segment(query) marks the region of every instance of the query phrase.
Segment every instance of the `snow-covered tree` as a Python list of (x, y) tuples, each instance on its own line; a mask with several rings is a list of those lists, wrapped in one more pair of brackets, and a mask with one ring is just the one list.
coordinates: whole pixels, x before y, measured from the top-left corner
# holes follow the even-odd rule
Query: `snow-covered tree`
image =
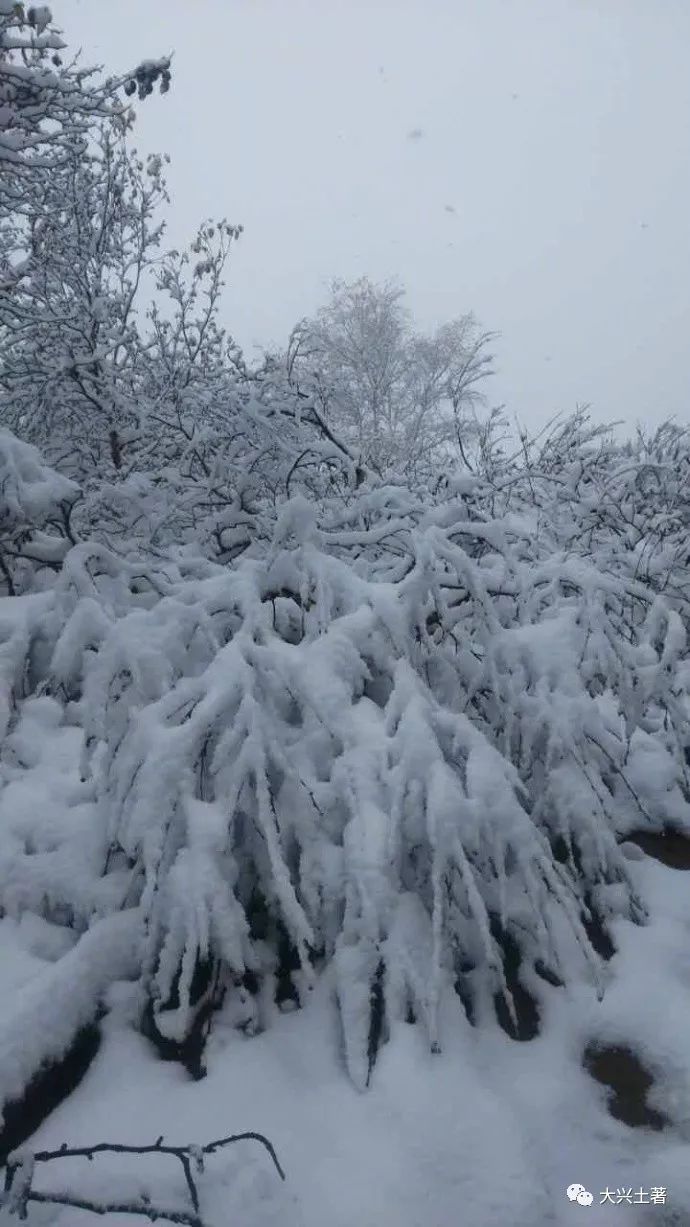
[(248, 528), (256, 533), (264, 506), (273, 506), (288, 491), (351, 463), (347, 449), (334, 438), (312, 402), (290, 386), (283, 370), (268, 361), (251, 370), (219, 321), (223, 276), (230, 250), (242, 229), (225, 221), (203, 223), (188, 251), (163, 251), (161, 206), (166, 200), (163, 158), (151, 156), (144, 162), (128, 144), (126, 126), (113, 116), (93, 122), (88, 152), (68, 153), (51, 176), (34, 183), (24, 216), (0, 218), (0, 237), (8, 250), (27, 240), (30, 250), (21, 275), (0, 293), (0, 422), (41, 448), (49, 462), (80, 484), (83, 497), (78, 508), (78, 532), (122, 543), (134, 537), (154, 548), (191, 540), (227, 559), (249, 545)]
[[(156, 211), (165, 194), (160, 159), (150, 158), (145, 163), (129, 150), (116, 120), (92, 127), (89, 150), (69, 149), (55, 171), (34, 184), (25, 215), (14, 223), (16, 247), (25, 233), (29, 247), (24, 269), (9, 291), (0, 292), (0, 337), (3, 345), (0, 366), (0, 410), (7, 425), (41, 447), (48, 460), (84, 483), (97, 472), (101, 481), (121, 469), (126, 457), (126, 439), (136, 427), (142, 351), (136, 319), (137, 295), (144, 276), (158, 256), (162, 225)], [(12, 221), (8, 217), (3, 228), (8, 235)]]
[(303, 320), (292, 332), (286, 360), (291, 379), (316, 399), (326, 421), (350, 445), (361, 461), (383, 475), (427, 476), (454, 461), (475, 433), (474, 408), (484, 402), (483, 384), (492, 369), (491, 334), (480, 329), (471, 313), (442, 326), (431, 337), (413, 332), (402, 289), (389, 283), (379, 287), (364, 277), (355, 283), (332, 282), (330, 302), (312, 319)]
[(95, 117), (127, 113), (122, 94), (146, 97), (157, 81), (163, 93), (170, 84), (170, 59), (143, 62), (133, 71), (117, 77), (103, 78), (97, 70), (81, 66), (73, 61), (65, 63), (60, 54), (66, 47), (48, 5), (26, 5), (16, 0), (0, 0), (0, 205), (4, 210), (10, 204), (20, 212), (24, 208), (29, 184), (38, 176), (50, 173), (78, 147), (85, 147)]

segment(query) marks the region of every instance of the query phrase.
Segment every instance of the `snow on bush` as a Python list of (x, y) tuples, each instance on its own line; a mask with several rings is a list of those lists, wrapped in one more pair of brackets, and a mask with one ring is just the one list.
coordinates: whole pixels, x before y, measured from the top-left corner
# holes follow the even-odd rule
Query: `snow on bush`
[[(84, 542), (70, 549), (51, 593), (29, 599), (51, 601), (41, 651), (9, 717), (2, 762), (9, 787), (33, 769), (22, 724), (64, 709), (68, 735), (83, 733), (79, 780), (65, 790), (62, 817), (17, 808), (0, 881), (0, 903), (14, 915), (51, 908), (81, 931), (106, 914), (136, 907), (140, 923), (138, 974), (159, 1035), (181, 1043), (194, 1023), (203, 975), (230, 998), (300, 1002), (324, 966), (333, 965), (348, 1068), (356, 1086), (367, 1085), (377, 1049), (397, 1020), (412, 1016), (425, 1027), (431, 1048), (440, 1049), (439, 1000), (468, 969), (479, 1012), (495, 992), (513, 1004), (503, 967), (506, 940), (566, 980), (577, 974), (575, 956), (601, 985), (599, 961), (587, 937), (587, 921), (620, 913), (644, 921), (617, 839), (634, 826), (690, 825), (687, 611), (678, 562), (686, 506), (673, 486), (674, 518), (663, 519), (663, 492), (655, 484), (646, 513), (638, 495), (648, 458), (616, 449), (593, 454), (581, 421), (572, 449), (439, 484), (436, 494), (367, 480), (346, 495), (296, 496), (279, 504), (271, 536), (229, 567), (191, 556), (160, 564)], [(606, 482), (616, 487), (619, 520), (634, 519), (634, 535), (612, 529), (613, 508), (597, 513), (590, 488)], [(664, 520), (664, 557), (639, 577), (639, 545)], [(15, 614), (11, 665), (15, 676), (32, 637)], [(33, 692), (53, 707), (39, 710), (25, 700)], [(79, 747), (70, 740), (71, 770), (76, 771)], [(87, 811), (91, 839), (78, 835)]]
[(15, 595), (18, 587), (26, 586), (37, 569), (43, 566), (59, 566), (69, 547), (68, 535), (70, 510), (78, 495), (78, 488), (74, 483), (44, 464), (36, 448), (22, 441), (5, 429), (0, 429), (0, 578), (8, 595)]
[[(635, 581), (598, 571), (594, 560), (541, 551), (512, 518), (470, 517), (464, 495), (391, 509), (392, 490), (362, 492), (369, 528), (347, 533), (327, 506), (320, 529), (315, 509), (299, 498), (285, 507), (266, 555), (192, 585), (181, 583), (152, 607), (115, 619), (87, 673), (82, 707), (102, 823), (111, 846), (123, 853), (139, 881), (146, 933), (142, 973), (168, 1035), (184, 1036), (192, 1012), (192, 985), (199, 962), (217, 961), (233, 985), (249, 972), (260, 978), (280, 975), (278, 949), (285, 935), (292, 953), (296, 996), (307, 990), (319, 961), (335, 959), (349, 1070), (359, 1086), (369, 1077), (372, 992), (381, 976), (388, 1023), (411, 1008), (438, 1045), (436, 1010), (441, 985), (464, 964), (481, 965), (488, 985), (507, 994), (497, 933), (513, 933), (525, 953), (563, 972), (556, 934), (547, 923), (554, 902), (567, 917), (584, 953), (594, 962), (580, 919), (589, 907), (643, 914), (629, 887), (615, 833), (641, 821), (662, 822), (673, 804), (676, 821), (688, 821), (686, 766), (667, 730), (687, 736), (687, 695), (678, 681), (685, 634), (680, 619)], [(629, 762), (634, 741), (655, 759), (656, 770), (638, 781)], [(628, 602), (642, 608), (637, 623), (625, 619)]]

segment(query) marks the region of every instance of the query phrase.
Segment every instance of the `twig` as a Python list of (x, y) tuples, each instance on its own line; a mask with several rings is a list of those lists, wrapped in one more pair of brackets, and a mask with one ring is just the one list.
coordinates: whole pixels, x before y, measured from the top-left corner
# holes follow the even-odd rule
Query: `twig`
[(136, 1215), (145, 1217), (154, 1222), (159, 1218), (175, 1224), (182, 1224), (186, 1227), (205, 1227), (203, 1220), (195, 1213), (191, 1214), (187, 1211), (167, 1210), (156, 1208), (145, 1202), (133, 1203), (100, 1203), (60, 1194), (47, 1194), (30, 1191), (25, 1200), (46, 1204), (62, 1205), (90, 1211), (101, 1216), (113, 1213)]
[[(25, 1220), (27, 1203), (31, 1201), (89, 1210), (96, 1214), (125, 1213), (147, 1217), (151, 1222), (161, 1219), (188, 1227), (205, 1227), (199, 1213), (200, 1207), (198, 1191), (192, 1168), (193, 1163), (198, 1173), (203, 1173), (203, 1157), (239, 1141), (250, 1140), (259, 1142), (269, 1154), (281, 1180), (285, 1181), (285, 1175), (272, 1144), (263, 1134), (249, 1131), (215, 1140), (202, 1146), (180, 1146), (164, 1145), (162, 1134), (154, 1144), (139, 1146), (117, 1143), (100, 1143), (92, 1146), (68, 1148), (65, 1143), (58, 1151), (42, 1151), (31, 1155), (26, 1152), (17, 1152), (7, 1158), (4, 1193), (0, 1201), (10, 1212)], [(153, 1205), (145, 1198), (128, 1203), (95, 1202), (66, 1194), (37, 1192), (31, 1188), (34, 1164), (75, 1157), (81, 1157), (93, 1161), (94, 1156), (101, 1153), (171, 1155), (181, 1163), (193, 1210), (165, 1210)], [(19, 1174), (19, 1184), (13, 1188), (15, 1177)]]

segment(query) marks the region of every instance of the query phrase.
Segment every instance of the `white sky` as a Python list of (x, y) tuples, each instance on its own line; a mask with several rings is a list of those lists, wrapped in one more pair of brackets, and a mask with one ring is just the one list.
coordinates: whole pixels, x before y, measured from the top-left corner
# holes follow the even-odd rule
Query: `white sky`
[(175, 49), (171, 93), (139, 105), (138, 147), (172, 154), (169, 243), (181, 246), (204, 216), (222, 216), (246, 226), (228, 273), (226, 326), (250, 354), (254, 345), (284, 343), (292, 324), (323, 302), (331, 276), (400, 279), (419, 328), (428, 329), (472, 308), (484, 326), (501, 332), (491, 396), (534, 427), (555, 412), (589, 401), (598, 418), (658, 422), (668, 415), (690, 419), (690, 0), (53, 0), (54, 15), (73, 44), (114, 71)]

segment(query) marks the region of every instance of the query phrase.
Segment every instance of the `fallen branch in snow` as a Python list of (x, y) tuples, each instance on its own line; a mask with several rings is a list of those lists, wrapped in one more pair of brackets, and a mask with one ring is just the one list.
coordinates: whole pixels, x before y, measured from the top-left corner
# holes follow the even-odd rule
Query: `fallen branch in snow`
[[(143, 1216), (153, 1222), (160, 1219), (190, 1227), (205, 1227), (200, 1212), (199, 1193), (195, 1176), (203, 1174), (205, 1157), (233, 1143), (245, 1140), (257, 1141), (266, 1149), (281, 1179), (285, 1181), (285, 1175), (272, 1144), (263, 1134), (249, 1131), (213, 1141), (203, 1146), (194, 1145), (180, 1146), (163, 1145), (163, 1135), (155, 1143), (145, 1146), (137, 1146), (115, 1143), (100, 1143), (90, 1147), (68, 1148), (65, 1143), (58, 1151), (44, 1151), (33, 1154), (22, 1149), (8, 1158), (5, 1174), (4, 1192), (0, 1200), (0, 1206), (22, 1219), (26, 1219), (28, 1202), (61, 1205), (88, 1210), (101, 1215), (115, 1213)], [(33, 1190), (32, 1183), (36, 1164), (65, 1158), (82, 1157), (92, 1161), (95, 1155), (106, 1152), (128, 1154), (166, 1154), (177, 1158), (182, 1166), (193, 1210), (166, 1210), (152, 1204), (147, 1196), (143, 1195), (129, 1202), (96, 1201), (61, 1193), (44, 1193)]]

